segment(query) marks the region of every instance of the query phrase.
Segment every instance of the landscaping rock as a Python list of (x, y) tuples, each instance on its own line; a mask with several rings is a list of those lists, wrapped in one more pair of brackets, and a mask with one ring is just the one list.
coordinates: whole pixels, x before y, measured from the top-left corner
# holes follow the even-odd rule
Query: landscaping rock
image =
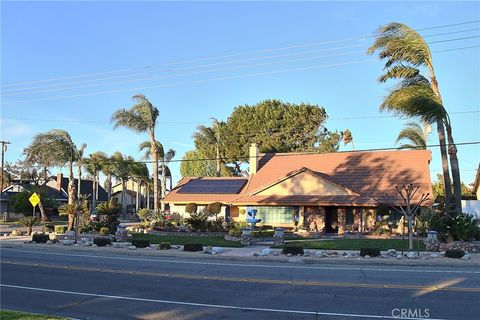
[(264, 255), (269, 255), (273, 253), (273, 250), (269, 248), (264, 248), (266, 249), (262, 249), (261, 253), (266, 254)]
[(315, 253), (315, 257), (320, 258), (322, 258), (327, 257), (327, 253), (326, 255), (324, 251), (319, 251)]
[(388, 249), (387, 252), (388, 255), (395, 256), (397, 255), (397, 251), (394, 249)]
[(460, 258), (463, 260), (470, 260), (471, 259), (471, 255), (470, 254), (466, 254)]
[(127, 247), (131, 246), (131, 243), (130, 242), (113, 242), (112, 245), (113, 248), (129, 248)]
[(136, 250), (137, 249), (136, 246), (135, 246), (131, 245), (133, 246), (128, 246), (128, 249), (132, 250)]
[(259, 253), (255, 252), (253, 254), (254, 258), (255, 257), (259, 256)]
[(409, 251), (406, 255), (407, 258), (410, 259), (415, 259), (416, 257), (415, 252), (411, 251)]
[(288, 257), (292, 257), (294, 255), (292, 253), (288, 253), (287, 255)]
[(74, 241), (72, 240), (66, 239), (68, 240), (63, 240), (62, 243), (64, 245), (73, 245), (74, 243)]
[(47, 240), (46, 244), (53, 244), (53, 241), (51, 240)]
[(89, 241), (85, 242), (83, 242), (82, 245), (85, 246), (92, 246), (93, 244), (93, 242)]
[(67, 230), (64, 235), (67, 237), (74, 237), (75, 235), (75, 231), (71, 230)]
[(400, 260), (401, 259), (403, 259), (403, 256), (400, 254), (399, 254), (395, 257)]
[(432, 258), (438, 258), (439, 256), (439, 254), (435, 253), (433, 253), (429, 256)]
[(296, 263), (303, 264), (305, 263), (305, 259), (294, 257), (290, 257), (288, 261), (291, 263)]
[(224, 249), (220, 247), (212, 247), (212, 254), (218, 254), (224, 252)]
[(348, 254), (344, 255), (345, 258), (351, 258), (354, 256), (350, 253), (346, 253)]
[(338, 256), (338, 252), (336, 251), (331, 251), (333, 252), (328, 252), (328, 255), (331, 256)]
[(364, 259), (368, 259), (371, 258), (370, 255), (366, 255), (365, 254)]
[(11, 232), (12, 237), (13, 236), (17, 236), (21, 235), (21, 231), (19, 231), (15, 229)]

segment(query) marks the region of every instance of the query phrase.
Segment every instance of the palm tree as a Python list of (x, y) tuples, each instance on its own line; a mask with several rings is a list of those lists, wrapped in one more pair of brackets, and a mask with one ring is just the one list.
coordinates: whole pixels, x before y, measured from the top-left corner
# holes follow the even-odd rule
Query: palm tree
[(354, 151), (355, 149), (354, 145), (353, 136), (350, 130), (348, 128), (343, 131), (342, 138), (344, 145), (350, 144), (351, 142), (352, 146), (352, 150)]
[(77, 199), (80, 199), (81, 195), (81, 189), (82, 171), (82, 167), (84, 163), (84, 159), (83, 157), (85, 148), (87, 147), (87, 144), (83, 143), (76, 151), (76, 156), (77, 162), (76, 160), (78, 171), (78, 175), (77, 194)]
[(396, 140), (397, 144), (403, 141), (407, 141), (409, 142), (400, 146), (401, 149), (424, 150), (426, 150), (426, 145), (427, 145), (422, 126), (415, 122), (409, 122), (404, 129), (401, 130)]
[(221, 133), (226, 124), (222, 121), (219, 121), (215, 118), (211, 118), (212, 122), (212, 126), (208, 127), (201, 125), (197, 127), (197, 131), (193, 135), (197, 149), (201, 149), (200, 146), (215, 146), (216, 171), (216, 175), (219, 176), (221, 175), (221, 161), (222, 163), (221, 150), (222, 146), (221, 139)]
[(132, 174), (132, 168), (135, 163), (132, 157), (124, 155), (117, 151), (113, 154), (112, 159), (112, 173), (116, 178), (120, 180), (122, 187), (121, 206), (122, 210), (125, 210), (126, 190), (127, 190), (126, 185), (127, 181), (131, 178)]
[(132, 166), (131, 171), (132, 177), (136, 184), (136, 202), (135, 200), (136, 207), (136, 211), (137, 213), (140, 207), (140, 198), (141, 186), (146, 177), (147, 179), (149, 176), (147, 165), (144, 163), (135, 162)]
[[(161, 198), (163, 199), (166, 194), (166, 186), (167, 170), (169, 171), (168, 165), (175, 156), (175, 150), (169, 149), (165, 154), (163, 145), (158, 141), (156, 141), (157, 156), (160, 162), (162, 172), (161, 173)], [(149, 147), (149, 142), (144, 140), (139, 146), (139, 151), (145, 151), (144, 159), (149, 159), (151, 156), (151, 150)], [(164, 210), (162, 202), (162, 206), (161, 210)], [(157, 178), (158, 180), (158, 173)], [(170, 177), (171, 179), (171, 174)]]
[(35, 161), (35, 157), (38, 157), (45, 167), (51, 167), (55, 166), (62, 167), (68, 164), (69, 172), (68, 195), (68, 203), (73, 205), (75, 197), (75, 193), (73, 171), (73, 165), (76, 160), (77, 162), (77, 148), (68, 132), (60, 129), (54, 129), (45, 133), (37, 134), (34, 138), (30, 146), (24, 151), (27, 156), (27, 160)]
[[(418, 77), (421, 72), (416, 68), (423, 67), (428, 69), (429, 77), (430, 81), (427, 81), (430, 87), (437, 98), (437, 107), (443, 109), (439, 112), (443, 116), (432, 120), (437, 123), (437, 130), (441, 152), (444, 181), (446, 186), (451, 186), (446, 144), (445, 137), (445, 126), (447, 131), (448, 143), (448, 152), (452, 169), (452, 174), (456, 208), (457, 213), (461, 211), (461, 182), (456, 147), (453, 139), (450, 120), (448, 114), (444, 108), (435, 73), (433, 63), (431, 52), (427, 44), (419, 33), (402, 23), (391, 23), (379, 29), (379, 35), (372, 46), (368, 50), (369, 55), (379, 50), (379, 59), (386, 59), (385, 67), (386, 73), (379, 78), (379, 82), (385, 82), (390, 79), (396, 79), (400, 78), (406, 80)], [(451, 188), (445, 188), (446, 194), (446, 204), (448, 204), (451, 197)], [(416, 108), (423, 108), (420, 104)]]
[(89, 155), (89, 158), (84, 159), (84, 166), (88, 173), (93, 176), (93, 183), (92, 208), (96, 208), (98, 199), (99, 174), (100, 174), (107, 159), (107, 155), (103, 152), (99, 151)]
[[(141, 94), (133, 96), (134, 105), (128, 110), (123, 108), (115, 112), (112, 116), (112, 123), (114, 123), (114, 128), (117, 128), (121, 126), (128, 128), (138, 133), (146, 132), (149, 134), (151, 151), (153, 159), (153, 171), (154, 173), (158, 172), (158, 161), (155, 134), (155, 128), (157, 123), (157, 119), (159, 115), (159, 110), (155, 107), (152, 104), (144, 95)], [(154, 178), (154, 210), (158, 212), (158, 180)]]
[(101, 168), (102, 173), (106, 175), (106, 179), (104, 185), (107, 191), (107, 198), (109, 202), (111, 200), (112, 188), (112, 183), (113, 167), (114, 169), (112, 157), (109, 157), (107, 155), (102, 164), (102, 170)]

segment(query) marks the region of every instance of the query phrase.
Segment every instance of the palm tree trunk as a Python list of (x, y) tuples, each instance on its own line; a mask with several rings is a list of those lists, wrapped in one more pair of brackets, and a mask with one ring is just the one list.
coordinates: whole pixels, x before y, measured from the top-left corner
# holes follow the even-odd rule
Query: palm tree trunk
[(98, 178), (98, 174), (97, 172), (94, 176), (93, 187), (92, 203), (92, 207), (95, 209), (96, 208), (97, 200), (97, 190)]
[(138, 180), (136, 183), (136, 212), (138, 212), (140, 205), (140, 184)]
[(443, 121), (440, 118), (437, 122), (437, 131), (439, 142), (442, 161), (442, 165), (443, 177), (445, 189), (445, 208), (448, 210), (452, 196), (451, 183), (449, 168), (447, 152), (446, 145), (445, 133)]
[(169, 178), (170, 186), (169, 190), (171, 193), (171, 191), (173, 187), (172, 177), (171, 174)]
[[(161, 199), (163, 199), (165, 197), (166, 193), (166, 167), (165, 163), (162, 163), (162, 168), (161, 193)], [(165, 203), (161, 202), (161, 210), (164, 211), (164, 204)]]
[(74, 163), (70, 162), (69, 167), (69, 173), (68, 192), (68, 204), (71, 205), (74, 203), (75, 196), (74, 191), (74, 181), (73, 168), (73, 164)]
[(460, 215), (462, 211), (461, 200), (461, 182), (459, 164), (457, 156), (457, 149), (453, 138), (451, 126), (450, 121), (446, 121), (446, 128), (448, 143), (448, 152), (450, 159), (453, 183), (454, 194), (455, 208), (455, 212)]
[(121, 196), (122, 200), (121, 198), (122, 209), (122, 213), (125, 213), (125, 204), (126, 196), (125, 198), (126, 188), (126, 184), (124, 180), (122, 178), (122, 192)]
[(67, 230), (69, 230), (69, 231), (73, 229), (74, 223), (74, 215), (69, 214), (68, 217), (68, 221)]
[(109, 173), (107, 176), (108, 185), (107, 192), (107, 198), (109, 202), (111, 200), (112, 188), (112, 175)]
[(153, 175), (154, 181), (153, 179), (154, 188), (153, 186), (154, 198), (154, 211), (158, 213), (158, 203), (159, 205), (158, 196), (159, 196), (158, 191), (158, 154), (156, 149), (157, 149), (155, 144), (156, 142), (153, 132), (152, 132), (150, 136), (151, 148), (151, 152), (153, 160)]
[(78, 176), (77, 193), (77, 199), (80, 199), (81, 195), (81, 183), (82, 175), (81, 164), (77, 163), (78, 167)]
[(146, 188), (146, 205), (147, 209), (151, 210), (150, 209), (150, 185), (147, 181)]

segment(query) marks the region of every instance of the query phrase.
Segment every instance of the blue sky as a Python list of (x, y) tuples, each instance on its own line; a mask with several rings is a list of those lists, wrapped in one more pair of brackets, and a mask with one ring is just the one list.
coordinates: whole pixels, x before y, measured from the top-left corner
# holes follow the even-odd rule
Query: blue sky
[[(378, 107), (386, 91), (393, 83), (382, 85), (376, 81), (382, 70), (382, 63), (364, 54), (373, 39), (361, 37), (371, 35), (380, 25), (395, 21), (403, 22), (417, 29), (480, 20), (480, 4), (476, 2), (306, 2), (299, 3), (275, 2), (3, 2), (1, 6), (1, 139), (12, 142), (6, 156), (6, 161), (16, 161), (35, 134), (55, 128), (68, 129), (76, 143), (88, 143), (87, 154), (100, 150), (110, 154), (118, 149), (139, 159), (138, 143), (148, 138), (123, 129), (113, 130), (109, 122), (112, 113), (120, 107), (130, 107), (132, 94), (143, 93), (160, 109), (160, 123), (157, 130), (158, 139), (168, 148), (176, 149), (178, 160), (188, 150), (193, 148), (192, 134), (199, 123), (208, 124), (210, 117), (226, 119), (234, 107), (273, 98), (295, 103), (306, 102), (324, 106), (331, 119), (326, 123), (329, 129), (351, 129), (357, 149), (393, 147), (397, 133), (407, 121), (391, 118), (345, 119), (351, 117), (377, 117), (390, 115), (380, 113)], [(480, 22), (420, 31), (431, 44), (437, 75), (445, 105), (451, 114), (456, 142), (480, 141), (480, 48), (443, 52), (439, 51), (480, 45), (479, 35)], [(458, 147), (463, 181), (472, 183), (480, 156), (480, 145)], [(441, 171), (438, 149), (433, 148), (432, 177)], [(172, 163), (174, 181), (180, 178), (179, 163)], [(439, 142), (433, 133), (429, 138), (430, 145)], [(440, 42), (460, 38), (468, 39)]]

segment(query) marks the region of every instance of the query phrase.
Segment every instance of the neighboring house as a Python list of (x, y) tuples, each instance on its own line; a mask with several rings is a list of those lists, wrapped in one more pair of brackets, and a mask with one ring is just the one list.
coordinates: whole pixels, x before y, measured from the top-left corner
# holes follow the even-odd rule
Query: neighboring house
[[(147, 195), (148, 191), (145, 183), (138, 184), (137, 181), (131, 179), (127, 181), (126, 186), (127, 193), (126, 198), (126, 205), (125, 210), (130, 213), (135, 212), (136, 206), (136, 198), (138, 193), (139, 208), (146, 208), (148, 204), (152, 210), (153, 208), (153, 193), (150, 197), (149, 201), (147, 201)], [(123, 203), (122, 202), (121, 197), (122, 185), (121, 183), (117, 183), (112, 186), (112, 197), (117, 198), (119, 204)]]
[(475, 180), (473, 184), (473, 192), (476, 196), (477, 200), (480, 200), (480, 163), (479, 165), (476, 174), (476, 176)]
[[(412, 183), (420, 188), (412, 202), (419, 199), (422, 194), (432, 194), (429, 166), (432, 152), (424, 150), (407, 151), (343, 152), (319, 154), (293, 153), (277, 153), (259, 154), (257, 146), (253, 144), (250, 148), (250, 177), (214, 178), (182, 178), (178, 184), (162, 201), (170, 206), (171, 211), (185, 215), (185, 205), (193, 202), (200, 206), (215, 202), (223, 203), (222, 211), (227, 219), (246, 221), (245, 213), (253, 209), (257, 209), (257, 218), (262, 219), (262, 224), (277, 226), (293, 227), (295, 220), (309, 231), (343, 233), (347, 230), (358, 231), (371, 228), (377, 219), (376, 208), (379, 204), (396, 205), (402, 204), (394, 187)], [(430, 205), (433, 201), (428, 201), (425, 205)]]
[[(2, 214), (6, 212), (13, 212), (13, 210), (10, 206), (9, 202), (11, 197), (17, 194), (25, 191), (30, 192), (34, 186), (32, 182), (25, 180), (15, 180), (9, 187), (5, 188), (1, 194), (0, 201), (0, 213)], [(68, 194), (62, 190), (60, 192), (56, 189), (51, 187), (47, 185), (45, 192), (46, 196), (50, 199), (54, 201), (57, 206), (62, 204), (68, 202)], [(44, 208), (47, 209), (55, 209), (53, 208)]]
[[(123, 211), (125, 213), (135, 213), (136, 211), (136, 192), (130, 190), (126, 190), (125, 195), (125, 199)], [(118, 205), (122, 206), (122, 190), (112, 193), (112, 200), (114, 197), (117, 201)]]
[[(56, 177), (51, 179), (47, 184), (50, 187), (55, 189), (59, 192), (64, 192), (68, 195), (68, 184), (69, 180), (68, 177), (64, 177), (62, 173), (58, 173)], [(91, 206), (93, 197), (93, 185), (94, 181), (86, 179), (82, 179), (80, 185), (80, 194), (86, 196), (90, 203)], [(98, 196), (97, 198), (99, 203), (108, 201), (108, 195), (106, 190), (98, 183), (97, 192)], [(78, 179), (74, 179), (75, 195), (77, 195), (78, 189)], [(68, 196), (67, 201), (68, 203)]]
[(476, 197), (477, 200), (462, 200), (462, 211), (463, 213), (467, 213), (479, 219), (480, 219), (480, 163), (479, 166), (477, 170), (475, 180), (473, 184), (473, 192)]

